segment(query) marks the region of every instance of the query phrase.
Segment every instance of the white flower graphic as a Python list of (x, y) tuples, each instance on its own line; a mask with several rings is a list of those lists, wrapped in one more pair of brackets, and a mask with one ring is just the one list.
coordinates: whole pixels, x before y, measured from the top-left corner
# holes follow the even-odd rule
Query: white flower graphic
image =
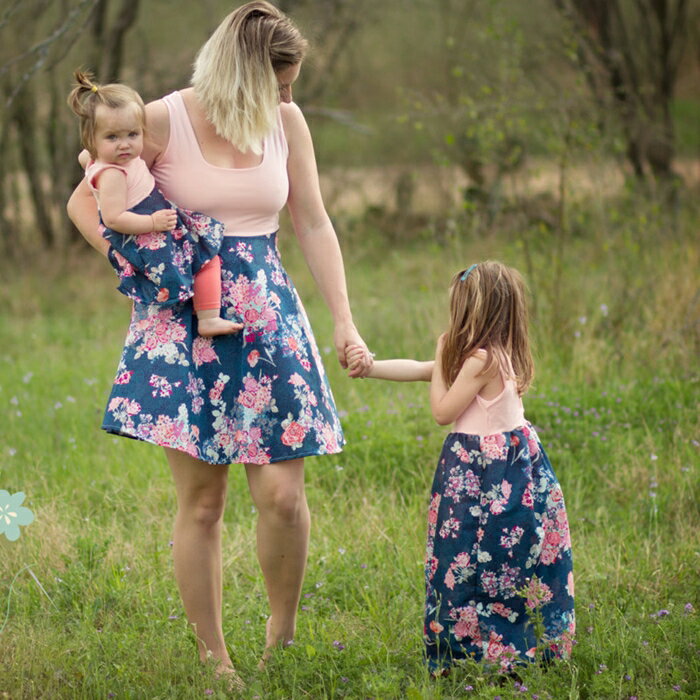
[(0, 490), (0, 534), (4, 534), (9, 541), (16, 541), (20, 535), (19, 525), (26, 526), (33, 522), (34, 518), (33, 512), (29, 509), (21, 505), (25, 498), (25, 494), (21, 491), (11, 495), (7, 490)]

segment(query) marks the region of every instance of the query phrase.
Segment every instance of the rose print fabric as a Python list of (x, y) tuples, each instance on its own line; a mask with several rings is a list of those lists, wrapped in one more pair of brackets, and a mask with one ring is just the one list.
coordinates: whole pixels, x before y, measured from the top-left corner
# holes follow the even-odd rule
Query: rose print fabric
[(102, 235), (112, 245), (107, 255), (120, 280), (118, 290), (140, 304), (170, 306), (184, 302), (191, 298), (193, 293), (193, 278), (200, 268), (218, 253), (223, 237), (224, 225), (215, 219), (200, 213), (179, 208), (167, 200), (158, 188), (154, 188), (150, 195), (128, 210), (134, 213), (147, 215), (161, 209), (171, 208), (177, 210), (177, 225), (173, 230), (135, 235), (126, 235), (104, 227)]
[[(534, 660), (537, 641), (527, 612), (539, 607), (544, 619), (545, 659), (570, 654), (575, 626), (571, 541), (562, 491), (533, 427), (528, 424), (512, 431), (486, 436), (450, 432), (445, 441), (433, 481), (429, 511), (425, 574), (426, 590), (424, 637), (429, 668), (435, 673), (449, 667), (455, 659), (472, 658), (504, 672), (517, 664)], [(527, 586), (526, 597), (516, 594)]]
[(135, 303), (132, 318), (102, 427), (107, 431), (183, 451), (211, 464), (246, 463), (261, 464), (307, 456), (340, 452), (344, 441), (331, 390), (303, 306), (281, 263), (274, 234), (256, 236), (225, 236), (219, 254), (222, 260), (222, 317), (246, 324), (239, 334), (205, 338), (198, 335), (191, 301), (168, 306)]

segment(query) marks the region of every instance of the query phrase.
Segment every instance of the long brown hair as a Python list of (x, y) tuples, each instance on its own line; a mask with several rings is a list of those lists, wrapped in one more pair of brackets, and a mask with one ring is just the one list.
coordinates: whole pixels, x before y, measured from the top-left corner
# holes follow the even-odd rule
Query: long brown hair
[(528, 331), (528, 315), (525, 284), (518, 271), (495, 261), (488, 261), (477, 264), (471, 271), (462, 270), (455, 275), (451, 283), (450, 298), (450, 322), (443, 344), (441, 357), (442, 373), (447, 386), (451, 386), (465, 361), (483, 347), (487, 353), (486, 365), (480, 374), (488, 374), (505, 356), (511, 359), (519, 394), (524, 394), (534, 377), (534, 367), (529, 344)]
[(92, 158), (96, 158), (94, 139), (96, 128), (96, 110), (99, 105), (104, 105), (113, 109), (123, 108), (128, 105), (133, 105), (143, 127), (145, 130), (145, 108), (142, 98), (135, 90), (125, 85), (114, 83), (102, 85), (98, 84), (91, 73), (85, 71), (75, 70), (74, 75), (75, 83), (67, 101), (73, 112), (79, 117), (81, 140), (83, 147), (89, 151)]

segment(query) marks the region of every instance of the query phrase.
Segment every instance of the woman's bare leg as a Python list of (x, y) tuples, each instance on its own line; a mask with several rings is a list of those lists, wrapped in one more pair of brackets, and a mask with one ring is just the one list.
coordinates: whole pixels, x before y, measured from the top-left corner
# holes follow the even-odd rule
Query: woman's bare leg
[(228, 466), (213, 465), (197, 460), (182, 452), (166, 448), (166, 453), (173, 475), (177, 492), (178, 506), (174, 527), (173, 552), (175, 574), (187, 617), (196, 634), (201, 659), (205, 660), (209, 652), (224, 668), (233, 666), (224, 642), (222, 626), (222, 586), (221, 531), (226, 495)]
[(277, 644), (291, 641), (294, 637), (296, 616), (306, 564), (310, 526), (310, 516), (304, 489), (304, 459), (298, 459), (264, 465), (245, 465), (251, 495), (258, 511), (257, 534), (257, 552), (267, 589), (271, 613), (267, 628), (266, 651)]

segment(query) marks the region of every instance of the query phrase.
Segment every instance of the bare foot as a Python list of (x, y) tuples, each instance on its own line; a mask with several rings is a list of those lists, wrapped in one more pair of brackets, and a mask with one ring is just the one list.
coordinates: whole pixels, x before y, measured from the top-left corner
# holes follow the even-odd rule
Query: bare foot
[(246, 686), (244, 682), (239, 675), (233, 666), (230, 666), (220, 663), (215, 670), (215, 676), (218, 680), (222, 680), (226, 685), (227, 691), (232, 692), (240, 693), (245, 690)]
[(293, 644), (293, 633), (290, 635), (283, 635), (277, 634), (273, 635), (272, 628), (272, 616), (267, 618), (266, 627), (266, 646), (261, 659), (258, 664), (258, 669), (263, 670), (269, 660), (270, 660), (275, 649), (279, 647), (285, 648)]
[(205, 319), (198, 319), (198, 332), (200, 336), (207, 337), (212, 337), (222, 335), (238, 333), (245, 325), (241, 323), (236, 323), (218, 317)]

